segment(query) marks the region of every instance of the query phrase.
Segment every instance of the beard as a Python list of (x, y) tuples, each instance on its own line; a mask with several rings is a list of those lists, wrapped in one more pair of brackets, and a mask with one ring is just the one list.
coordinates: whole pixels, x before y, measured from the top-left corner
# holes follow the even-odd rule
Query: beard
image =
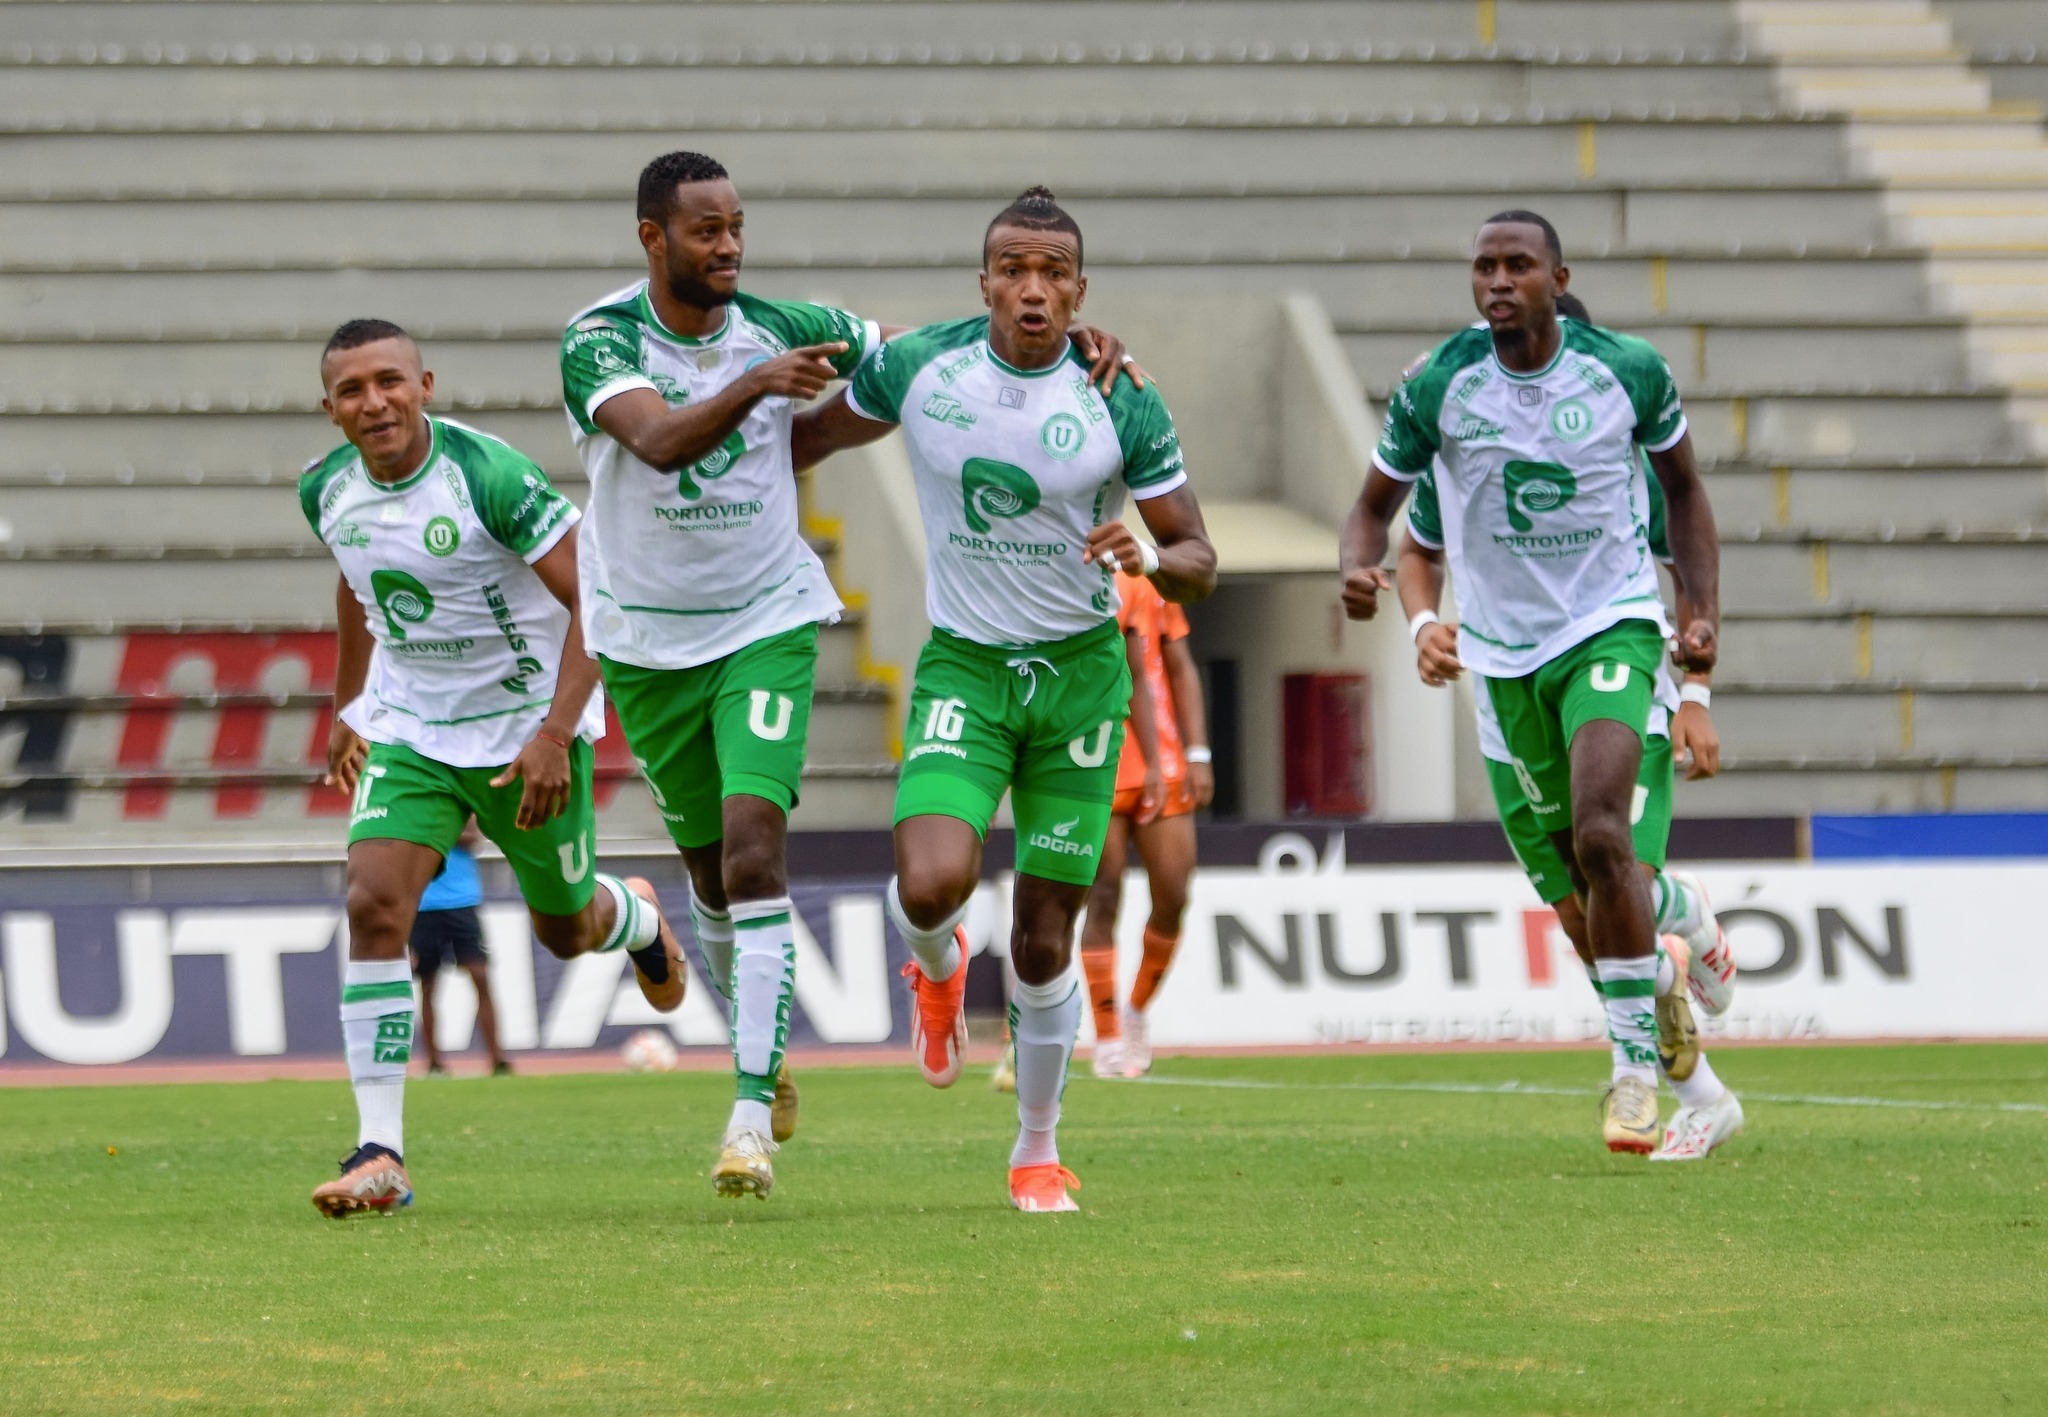
[(666, 286), (671, 298), (682, 304), (700, 309), (715, 309), (730, 303), (733, 295), (715, 289), (699, 279), (692, 273), (680, 273), (671, 268), (666, 274)]

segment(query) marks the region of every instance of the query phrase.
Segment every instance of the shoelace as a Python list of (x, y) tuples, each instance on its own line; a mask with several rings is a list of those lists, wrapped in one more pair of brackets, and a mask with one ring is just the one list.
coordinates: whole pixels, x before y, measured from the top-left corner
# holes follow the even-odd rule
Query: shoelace
[(1035, 656), (1018, 656), (1006, 660), (1006, 666), (1015, 670), (1019, 676), (1028, 680), (1029, 684), (1023, 702), (1027, 706), (1031, 703), (1038, 685), (1035, 666), (1042, 665), (1059, 678), (1059, 670), (1049, 660)]

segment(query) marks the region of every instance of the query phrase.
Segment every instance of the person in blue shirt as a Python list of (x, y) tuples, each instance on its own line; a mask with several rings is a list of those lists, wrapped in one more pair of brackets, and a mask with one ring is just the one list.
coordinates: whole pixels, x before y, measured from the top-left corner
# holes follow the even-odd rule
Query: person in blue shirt
[(501, 1050), (478, 908), (484, 900), (474, 850), (482, 837), (472, 818), (446, 856), (442, 870), (432, 878), (422, 894), (409, 942), (412, 967), (419, 984), (420, 1010), (419, 1040), (424, 1044), (429, 1076), (447, 1074), (436, 1040), (433, 986), (440, 970), (453, 963), (471, 978), (477, 994), (477, 1025), (487, 1047), (493, 1075), (510, 1075), (512, 1068)]

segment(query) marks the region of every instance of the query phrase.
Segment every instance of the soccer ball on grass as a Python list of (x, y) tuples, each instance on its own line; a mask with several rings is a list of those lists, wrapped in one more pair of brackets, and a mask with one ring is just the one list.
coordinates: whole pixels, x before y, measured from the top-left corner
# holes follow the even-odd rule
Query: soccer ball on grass
[(621, 1057), (630, 1072), (666, 1072), (676, 1069), (679, 1057), (677, 1047), (665, 1033), (651, 1028), (640, 1030), (629, 1037), (621, 1047)]

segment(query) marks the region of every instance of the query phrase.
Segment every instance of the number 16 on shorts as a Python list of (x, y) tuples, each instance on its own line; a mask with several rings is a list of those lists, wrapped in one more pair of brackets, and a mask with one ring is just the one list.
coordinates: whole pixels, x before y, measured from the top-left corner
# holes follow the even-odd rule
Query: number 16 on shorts
[(966, 705), (960, 698), (935, 698), (931, 700), (924, 722), (922, 736), (928, 742), (936, 740), (956, 743), (960, 741), (964, 730)]

